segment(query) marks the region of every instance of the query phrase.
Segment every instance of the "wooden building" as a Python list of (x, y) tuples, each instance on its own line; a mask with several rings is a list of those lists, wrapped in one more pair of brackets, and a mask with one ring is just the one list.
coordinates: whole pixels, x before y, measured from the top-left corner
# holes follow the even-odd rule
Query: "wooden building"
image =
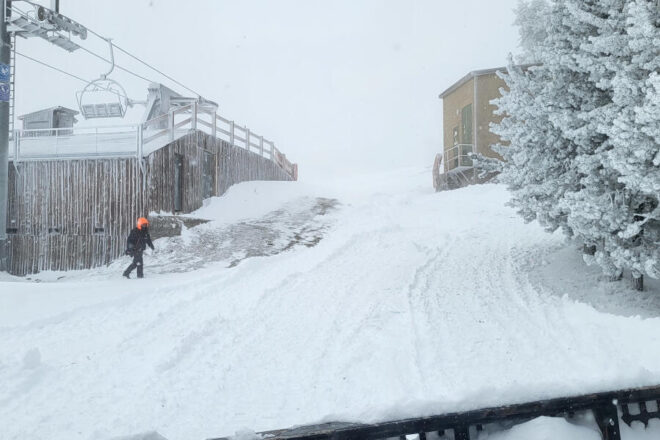
[(499, 155), (492, 150), (491, 146), (499, 142), (499, 137), (490, 131), (490, 123), (500, 123), (502, 117), (495, 113), (496, 107), (490, 101), (501, 96), (500, 89), (507, 87), (505, 83), (496, 72), (506, 72), (506, 67), (471, 71), (440, 94), (439, 98), (443, 100), (443, 152), (436, 160), (434, 167), (434, 184), (437, 190), (461, 186), (470, 183), (474, 180), (472, 153), (478, 153), (488, 157), (502, 159)]
[[(251, 180), (294, 180), (297, 176), (297, 166), (291, 163), (271, 145), (269, 152), (264, 147), (264, 139), (260, 137), (257, 144), (251, 140), (249, 130), (243, 135), (244, 147), (238, 146), (233, 121), (230, 132), (215, 126), (215, 113), (211, 135), (197, 128), (197, 109), (189, 119), (194, 127), (181, 136), (145, 153), (125, 155), (116, 153), (87, 155), (77, 157), (44, 155), (25, 158), (15, 155), (9, 164), (9, 197), (7, 227), (9, 242), (9, 272), (18, 276), (45, 270), (64, 270), (88, 268), (106, 264), (123, 254), (127, 235), (138, 217), (154, 212), (188, 213), (200, 207), (205, 198), (221, 195), (233, 184)], [(221, 131), (231, 134), (231, 142), (215, 136)], [(170, 124), (170, 135), (173, 139), (175, 124)], [(140, 127), (137, 138), (145, 135)]]
[[(18, 117), (22, 122), (24, 130), (29, 130), (35, 136), (49, 136), (54, 134), (54, 131), (47, 129), (61, 129), (72, 128), (77, 121), (75, 117), (80, 112), (61, 106), (56, 106), (26, 114)], [(60, 130), (58, 134), (70, 134), (71, 130)]]

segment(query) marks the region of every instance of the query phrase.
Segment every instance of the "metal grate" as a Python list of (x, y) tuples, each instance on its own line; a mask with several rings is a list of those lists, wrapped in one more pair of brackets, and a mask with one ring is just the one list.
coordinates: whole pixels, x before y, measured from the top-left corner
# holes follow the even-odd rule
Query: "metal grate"
[[(660, 419), (660, 386), (655, 386), (538, 401), (420, 418), (416, 418), (373, 424), (357, 424), (337, 422), (279, 430), (263, 432), (262, 437), (272, 440), (376, 440), (396, 438), (402, 440), (411, 435), (416, 435), (422, 440), (429, 438), (442, 438), (451, 431), (455, 440), (466, 440), (475, 439), (484, 425), (492, 423), (505, 423), (512, 424), (521, 423), (542, 416), (571, 418), (580, 413), (592, 412), (601, 431), (604, 440), (621, 440), (619, 425), (619, 407), (624, 415), (620, 418), (628, 425), (635, 421), (643, 422), (646, 426), (651, 418)], [(226, 437), (212, 440), (227, 440)], [(654, 406), (655, 410), (648, 409)]]
[[(630, 426), (634, 421), (638, 421), (642, 423), (647, 427), (650, 419), (660, 419), (660, 398), (659, 400), (643, 401), (637, 403), (621, 404), (622, 414), (623, 414), (621, 418), (624, 422)], [(631, 407), (637, 408), (636, 414), (631, 414)], [(649, 411), (648, 408), (655, 406), (655, 411)]]

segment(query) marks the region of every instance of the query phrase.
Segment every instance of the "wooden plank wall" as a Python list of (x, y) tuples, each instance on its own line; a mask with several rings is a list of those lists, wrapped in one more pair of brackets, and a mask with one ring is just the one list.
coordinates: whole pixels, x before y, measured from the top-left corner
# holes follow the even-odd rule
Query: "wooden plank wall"
[(294, 180), (292, 176), (288, 174), (273, 161), (254, 152), (249, 152), (242, 148), (238, 147), (232, 147), (229, 143), (219, 139), (217, 142), (219, 161), (218, 159), (216, 195), (221, 195), (225, 193), (230, 186), (241, 182), (258, 180), (267, 181), (289, 181)]
[(150, 154), (146, 160), (146, 207), (149, 212), (163, 212), (174, 213), (175, 177), (175, 155), (182, 155), (184, 160), (183, 167), (183, 199), (182, 212), (188, 213), (202, 206), (202, 185), (203, 157), (205, 150), (213, 155), (217, 152), (212, 137), (207, 136), (200, 132), (193, 132)]
[(150, 154), (143, 162), (145, 173), (141, 171), (138, 161), (132, 158), (36, 161), (21, 162), (16, 169), (9, 163), (9, 203), (7, 228), (17, 228), (17, 233), (9, 235), (10, 273), (21, 275), (47, 270), (64, 270), (88, 268), (106, 264), (121, 255), (125, 247), (125, 240), (137, 217), (145, 216), (150, 212), (174, 212), (174, 162), (176, 153), (183, 156), (183, 212), (188, 213), (202, 206), (204, 155), (209, 153), (215, 164), (212, 180), (213, 195), (221, 195), (233, 184), (253, 180), (293, 180), (291, 176), (270, 160), (199, 131), (195, 131)]
[(216, 164), (213, 180), (214, 196), (223, 195), (231, 185), (245, 181), (260, 180), (293, 180), (293, 178), (272, 161), (253, 152), (249, 152), (239, 147), (232, 147), (229, 143), (206, 134), (200, 131), (196, 131), (181, 138), (148, 156), (146, 165), (147, 173), (147, 194), (146, 207), (148, 211), (174, 212), (174, 163), (176, 154), (184, 155), (183, 206), (182, 212), (186, 213), (191, 212), (201, 207), (203, 203), (203, 168), (205, 152), (214, 155)]
[(132, 227), (138, 214), (143, 215), (143, 203), (140, 173), (136, 159), (114, 159), (31, 161), (18, 163), (18, 169), (9, 163), (9, 191), (8, 228), (16, 228), (17, 232), (9, 235), (10, 272), (19, 275), (46, 270), (62, 270), (92, 267), (108, 263), (123, 252), (125, 238)]

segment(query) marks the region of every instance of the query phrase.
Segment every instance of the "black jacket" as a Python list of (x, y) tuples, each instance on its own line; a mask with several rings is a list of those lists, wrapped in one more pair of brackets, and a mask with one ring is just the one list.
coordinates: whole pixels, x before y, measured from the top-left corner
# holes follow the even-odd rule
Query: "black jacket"
[(143, 252), (146, 248), (147, 244), (153, 251), (154, 248), (148, 230), (139, 229), (137, 227), (132, 229), (128, 237), (127, 242), (126, 250), (127, 254), (132, 254), (138, 252)]

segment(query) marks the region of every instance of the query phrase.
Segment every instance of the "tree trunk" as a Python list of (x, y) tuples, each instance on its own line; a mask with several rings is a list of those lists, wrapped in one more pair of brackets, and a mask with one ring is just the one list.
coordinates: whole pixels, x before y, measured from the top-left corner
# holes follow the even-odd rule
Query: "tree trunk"
[(596, 246), (594, 245), (590, 245), (584, 244), (583, 247), (583, 254), (594, 256), (596, 251)]
[(614, 282), (622, 280), (623, 276), (623, 271), (619, 271), (619, 272), (610, 276), (609, 279), (610, 282)]
[(642, 291), (644, 290), (643, 283), (643, 279), (644, 279), (642, 274), (634, 274), (634, 272), (632, 276), (633, 288), (638, 291)]

